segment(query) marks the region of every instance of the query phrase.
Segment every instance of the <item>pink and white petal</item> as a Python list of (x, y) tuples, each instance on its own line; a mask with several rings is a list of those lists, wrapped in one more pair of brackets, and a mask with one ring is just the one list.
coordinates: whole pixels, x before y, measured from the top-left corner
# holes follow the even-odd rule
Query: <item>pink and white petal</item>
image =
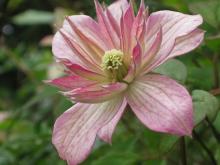
[(106, 84), (101, 84), (99, 83), (92, 85), (80, 88), (77, 88), (73, 90), (65, 92), (63, 92), (64, 95), (68, 97), (72, 100), (77, 102), (90, 103), (98, 103), (106, 101), (120, 94), (126, 90), (128, 85), (124, 83), (122, 83), (116, 82), (118, 83)]
[[(90, 49), (98, 55), (101, 56), (103, 55), (105, 50), (107, 50), (107, 48), (106, 46), (100, 38), (100, 37), (97, 36), (100, 34), (92, 34), (92, 32), (88, 30), (85, 30), (85, 25), (84, 21), (81, 21), (81, 18), (78, 16), (68, 16), (70, 17), (66, 17), (66, 20), (69, 24), (72, 29), (80, 38), (83, 42), (87, 43), (89, 44), (87, 44)], [(89, 18), (91, 17), (87, 17), (87, 19)]]
[[(149, 17), (147, 21), (147, 29), (146, 42), (148, 43), (155, 34), (155, 32), (161, 25), (163, 33), (163, 38), (162, 42), (161, 47), (157, 55), (152, 62), (151, 66), (149, 67), (151, 70), (158, 66), (162, 63), (168, 59), (171, 52), (175, 47), (175, 42), (178, 37), (181, 37), (189, 34), (193, 31), (200, 25), (202, 24), (203, 20), (201, 16), (199, 15), (191, 15), (183, 14), (178, 12), (170, 11), (161, 11), (153, 13), (149, 16)], [(144, 43), (147, 45), (149, 44)]]
[(131, 32), (134, 20), (134, 13), (133, 8), (131, 4), (129, 4), (129, 6), (127, 10), (125, 12), (121, 18), (120, 25), (120, 30), (121, 34), (120, 39), (120, 46), (122, 51), (123, 51), (125, 56), (124, 61), (127, 66), (130, 64), (132, 51), (133, 48), (132, 41), (133, 40), (135, 39), (135, 36), (131, 36)]
[(90, 153), (96, 137), (98, 130), (112, 120), (119, 110), (123, 104), (123, 97), (118, 97), (108, 101), (98, 104), (90, 104), (78, 103), (62, 114), (56, 121), (54, 126), (52, 142), (56, 148), (61, 158), (67, 161), (69, 165), (76, 165), (82, 162)]
[(80, 65), (90, 70), (93, 70), (97, 72), (101, 72), (101, 70), (96, 61), (91, 57), (90, 56), (82, 46), (74, 39), (72, 37), (70, 34), (66, 34), (62, 29), (60, 31), (56, 33), (53, 40), (52, 49), (53, 53), (56, 58), (57, 62), (61, 62), (62, 63), (65, 61), (67, 61), (71, 63), (75, 63)]
[(51, 85), (55, 86), (63, 90), (72, 90), (77, 88), (89, 86), (97, 83), (98, 82), (91, 81), (83, 78), (79, 76), (71, 75), (73, 76), (66, 76), (58, 78), (51, 80), (46, 80), (45, 83), (47, 83)]
[(167, 77), (160, 75), (154, 74), (150, 74), (145, 76), (138, 78), (132, 85), (129, 90), (126, 97), (129, 104), (136, 115), (143, 124), (150, 129), (155, 131), (173, 134), (181, 136), (187, 135), (191, 135), (193, 127), (193, 120), (192, 99), (187, 90), (182, 86), (173, 80)]
[(105, 142), (111, 144), (112, 140), (112, 136), (117, 124), (119, 121), (124, 112), (127, 105), (127, 102), (125, 98), (124, 98), (123, 102), (120, 108), (117, 113), (111, 121), (100, 129), (98, 133), (99, 138), (103, 140)]
[(103, 82), (107, 81), (108, 78), (104, 75), (104, 72), (101, 74), (90, 71), (84, 68), (79, 65), (75, 64), (72, 64), (68, 65), (68, 64), (66, 65), (69, 70), (73, 73), (86, 79), (92, 80), (95, 81)]
[(193, 31), (187, 35), (180, 37), (177, 38), (175, 43), (175, 47), (174, 48), (169, 56), (169, 58), (173, 58), (173, 57), (181, 55), (187, 53), (191, 51), (200, 45), (204, 38), (205, 31), (204, 33), (204, 31), (200, 29), (197, 29)]
[(107, 44), (108, 43), (107, 45), (109, 45), (109, 49), (115, 49), (113, 48), (119, 49), (119, 36), (117, 35), (117, 31), (115, 31), (113, 24), (112, 26), (110, 20), (107, 16), (102, 7), (98, 1), (99, 0), (94, 0), (95, 2), (97, 17), (99, 26), (101, 31), (100, 31), (106, 40)]
[(148, 45), (148, 46), (147, 50), (145, 47), (145, 51), (146, 51), (142, 58), (142, 62), (141, 66), (142, 68), (141, 73), (142, 75), (147, 73), (148, 72), (149, 72), (150, 67), (149, 63), (150, 65), (155, 58), (156, 58), (157, 54), (160, 49), (162, 41), (162, 29), (160, 28), (158, 32), (157, 32), (155, 37), (154, 38), (152, 37), (153, 39), (151, 45)]
[(117, 1), (109, 6), (108, 9), (112, 15), (116, 20), (118, 23), (119, 24), (120, 24), (120, 20), (122, 16), (122, 13), (125, 13), (125, 10), (128, 8), (129, 4), (127, 0), (117, 0)]

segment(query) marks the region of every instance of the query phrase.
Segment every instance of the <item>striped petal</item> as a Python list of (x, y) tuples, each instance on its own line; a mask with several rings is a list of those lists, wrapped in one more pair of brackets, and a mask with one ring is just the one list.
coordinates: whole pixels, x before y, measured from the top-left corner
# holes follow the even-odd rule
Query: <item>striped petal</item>
[(112, 136), (117, 124), (119, 121), (125, 110), (127, 103), (126, 99), (124, 99), (122, 104), (120, 108), (117, 113), (111, 121), (100, 129), (98, 133), (99, 138), (103, 140), (103, 141), (108, 143), (111, 144), (112, 142)]
[(63, 90), (72, 90), (78, 88), (80, 88), (92, 85), (97, 83), (98, 82), (91, 81), (83, 78), (79, 76), (71, 75), (70, 76), (66, 76), (58, 78), (52, 80), (48, 80), (44, 82), (47, 83), (51, 85), (55, 86)]
[(191, 97), (185, 88), (177, 83), (173, 80), (167, 77), (159, 75), (154, 74), (150, 74), (137, 79), (132, 85), (129, 89), (127, 96), (127, 100), (132, 109), (136, 115), (144, 125), (150, 129), (155, 131), (167, 133), (174, 134), (181, 136), (187, 135), (191, 135), (193, 127), (193, 120), (192, 101)]
[[(199, 15), (191, 15), (183, 14), (178, 12), (170, 11), (161, 11), (153, 13), (149, 16), (149, 17), (147, 21), (147, 33), (146, 42), (151, 41), (151, 39), (155, 34), (155, 30), (156, 32), (158, 28), (162, 27), (163, 37), (160, 49), (150, 66), (151, 70), (158, 66), (162, 63), (168, 59), (172, 57), (171, 53), (174, 48), (175, 50), (175, 43), (178, 38), (181, 37), (188, 35), (193, 31), (197, 29), (197, 28), (203, 21), (201, 16)], [(144, 44), (148, 45), (147, 43)]]
[(203, 30), (197, 29), (193, 31), (187, 35), (180, 37), (179, 37), (176, 39), (174, 48), (169, 56), (169, 58), (170, 58), (181, 55), (187, 53), (191, 51), (200, 45), (204, 38), (204, 34), (205, 32)]
[(82, 162), (88, 155), (90, 153), (96, 137), (98, 130), (111, 121), (123, 105), (123, 97), (118, 97), (108, 101), (98, 104), (88, 104), (78, 103), (62, 114), (56, 121), (54, 126), (53, 135), (52, 141), (56, 148), (61, 158), (67, 161), (69, 165), (76, 165)]
[(108, 84), (101, 84), (99, 83), (92, 85), (80, 88), (77, 88), (70, 91), (64, 92), (63, 93), (64, 95), (68, 97), (72, 100), (77, 102), (92, 103), (97, 103), (105, 101), (110, 99), (116, 96), (126, 90), (128, 84), (116, 82), (118, 83)]
[(117, 0), (117, 1), (109, 6), (108, 9), (113, 16), (115, 18), (119, 25), (119, 23), (122, 16), (122, 12), (123, 14), (124, 12), (128, 7), (129, 5), (127, 1), (127, 0)]

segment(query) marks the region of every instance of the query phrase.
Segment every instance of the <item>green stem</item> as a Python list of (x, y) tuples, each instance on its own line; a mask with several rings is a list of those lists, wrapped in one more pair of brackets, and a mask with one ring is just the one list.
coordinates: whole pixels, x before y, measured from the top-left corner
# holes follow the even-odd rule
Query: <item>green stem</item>
[(193, 132), (193, 136), (195, 139), (201, 146), (207, 154), (209, 156), (210, 160), (212, 163), (212, 165), (217, 165), (217, 162), (214, 157), (211, 151), (202, 140), (195, 130)]
[(214, 136), (218, 143), (220, 143), (220, 134), (217, 130), (212, 123), (208, 118), (207, 116), (205, 119), (212, 131)]
[(186, 146), (185, 139), (186, 138), (182, 137), (180, 139), (180, 148), (181, 162), (182, 165), (187, 165), (187, 161), (186, 150)]

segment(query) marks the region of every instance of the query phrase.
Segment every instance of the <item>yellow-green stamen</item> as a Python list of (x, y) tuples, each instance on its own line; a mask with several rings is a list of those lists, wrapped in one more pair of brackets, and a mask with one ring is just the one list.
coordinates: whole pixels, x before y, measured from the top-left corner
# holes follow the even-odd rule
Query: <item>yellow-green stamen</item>
[(123, 79), (127, 72), (127, 70), (125, 66), (123, 61), (124, 55), (122, 51), (114, 49), (111, 50), (107, 51), (106, 51), (102, 59), (102, 66), (103, 70), (105, 70), (109, 76), (109, 78), (113, 80), (114, 81), (121, 81)]

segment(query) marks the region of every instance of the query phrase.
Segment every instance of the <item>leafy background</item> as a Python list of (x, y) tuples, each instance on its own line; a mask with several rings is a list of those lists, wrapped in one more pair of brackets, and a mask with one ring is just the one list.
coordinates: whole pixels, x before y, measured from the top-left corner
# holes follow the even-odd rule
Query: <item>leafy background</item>
[[(51, 42), (52, 36), (61, 25), (65, 15), (70, 15), (80, 13), (84, 13), (95, 17), (93, 0), (0, 0), (0, 165), (63, 165), (66, 163), (58, 158), (57, 153), (51, 143), (51, 132), (55, 119), (72, 104), (58, 93), (57, 89), (45, 85), (42, 80), (58, 77), (62, 74), (62, 68), (55, 63), (51, 51)], [(168, 9), (191, 14), (198, 13), (202, 15), (205, 21), (201, 28), (206, 29), (206, 35), (203, 43), (199, 48), (185, 56), (167, 62), (154, 71), (170, 76), (186, 86), (192, 95), (194, 106), (194, 116), (196, 124), (192, 138), (186, 136), (185, 140), (187, 159), (188, 164), (199, 165), (216, 164), (220, 164), (220, 113), (219, 115), (220, 75), (220, 0), (145, 0), (151, 12), (164, 9)], [(88, 165), (168, 165), (172, 165), (181, 164), (182, 155), (184, 154), (183, 145), (184, 140), (174, 136), (152, 132), (140, 124), (131, 112), (127, 112), (118, 126), (113, 138), (113, 146), (109, 145), (97, 140), (92, 153), (89, 157), (83, 164)], [(105, 3), (109, 4), (111, 0), (106, 0)]]

